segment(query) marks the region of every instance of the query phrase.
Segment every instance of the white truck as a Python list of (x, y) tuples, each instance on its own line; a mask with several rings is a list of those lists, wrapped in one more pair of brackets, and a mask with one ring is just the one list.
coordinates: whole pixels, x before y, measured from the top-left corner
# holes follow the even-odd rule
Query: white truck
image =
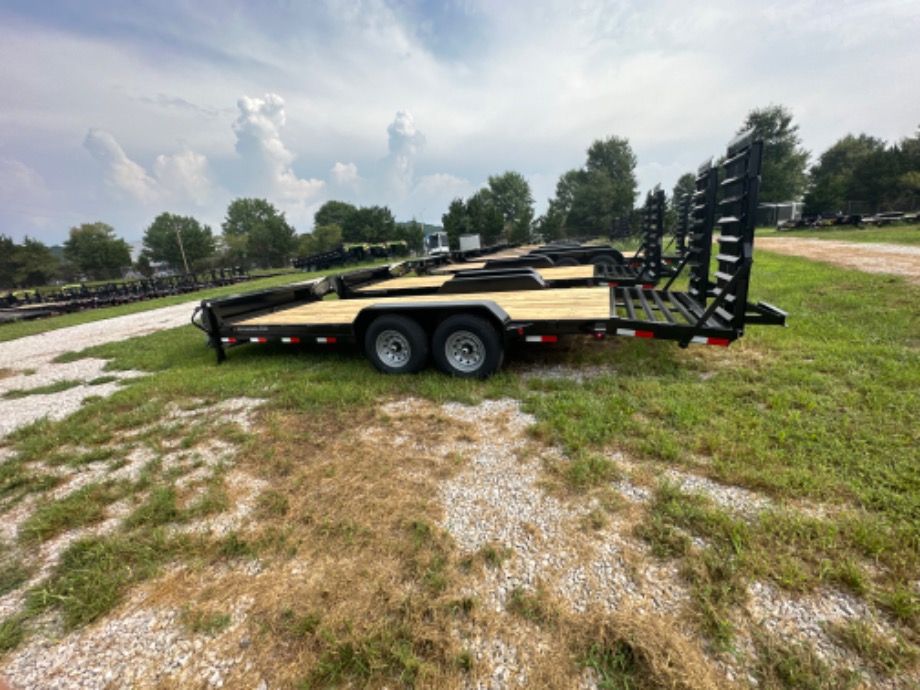
[(461, 252), (475, 251), (481, 249), (481, 238), (479, 234), (461, 234), (459, 237), (459, 248)]
[(424, 236), (423, 243), (425, 254), (429, 256), (446, 255), (450, 255), (449, 240), (447, 232), (430, 232)]

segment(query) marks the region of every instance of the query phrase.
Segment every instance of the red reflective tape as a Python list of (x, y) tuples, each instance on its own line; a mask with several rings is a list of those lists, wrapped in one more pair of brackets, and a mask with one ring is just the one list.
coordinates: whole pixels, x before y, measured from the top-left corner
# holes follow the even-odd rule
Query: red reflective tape
[(237, 342), (236, 338), (223, 338), (221, 339), (223, 343), (234, 344)]
[(647, 331), (641, 331), (637, 330), (636, 332), (635, 330), (635, 337), (644, 338), (654, 338), (654, 333)]
[(720, 346), (727, 346), (731, 343), (728, 339), (720, 338), (707, 338), (707, 344), (711, 345)]
[(648, 290), (653, 289), (655, 285), (651, 284), (643, 284), (642, 287), (643, 289)]
[(287, 343), (296, 344), (300, 342), (300, 339), (297, 337), (285, 337), (281, 339), (283, 343)]
[(336, 338), (334, 337), (319, 337), (315, 340), (319, 343), (330, 344), (335, 344), (336, 342)]
[(267, 338), (263, 337), (259, 337), (255, 338), (250, 338), (250, 342), (261, 343), (265, 343), (267, 342)]
[(533, 336), (526, 336), (525, 341), (528, 342), (539, 342), (554, 343), (558, 341), (558, 337), (554, 335), (535, 335)]

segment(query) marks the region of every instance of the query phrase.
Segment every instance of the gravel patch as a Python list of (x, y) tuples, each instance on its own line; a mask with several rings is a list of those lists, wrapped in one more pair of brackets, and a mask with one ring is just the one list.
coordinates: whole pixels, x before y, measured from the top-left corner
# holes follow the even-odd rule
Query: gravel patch
[[(15, 430), (44, 418), (59, 420), (78, 410), (86, 398), (93, 396), (106, 397), (118, 390), (121, 381), (142, 376), (143, 372), (130, 371), (104, 372), (105, 361), (91, 358), (57, 365), (51, 361), (64, 353), (77, 352), (93, 346), (127, 339), (181, 326), (189, 323), (196, 302), (183, 304), (89, 323), (0, 343), (0, 369), (14, 373), (0, 378), (0, 440)], [(30, 395), (19, 399), (4, 399), (4, 395), (10, 391), (22, 389), (34, 389), (65, 380), (79, 381), (81, 385), (53, 394)], [(102, 376), (112, 376), (117, 380), (97, 385), (87, 385)]]
[(911, 283), (920, 284), (920, 247), (879, 243), (860, 243), (832, 240), (800, 238), (757, 237), (756, 246), (767, 251), (790, 255), (799, 256), (865, 272), (899, 275), (905, 278)]

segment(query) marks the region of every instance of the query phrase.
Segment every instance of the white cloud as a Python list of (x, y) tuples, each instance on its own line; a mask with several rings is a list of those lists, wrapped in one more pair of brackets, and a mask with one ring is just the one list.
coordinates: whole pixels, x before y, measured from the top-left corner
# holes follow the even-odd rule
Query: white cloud
[(416, 127), (412, 114), (405, 110), (399, 110), (387, 129), (389, 150), (388, 167), (388, 178), (392, 191), (402, 197), (410, 192), (413, 184), (414, 168), (414, 160), (425, 143), (425, 136)]
[(47, 194), (46, 184), (42, 176), (35, 170), (18, 160), (0, 156), (0, 202), (7, 204), (21, 203), (25, 199), (32, 199)]
[(161, 186), (169, 192), (173, 198), (186, 198), (200, 206), (204, 206), (211, 201), (214, 191), (214, 185), (212, 181), (207, 159), (204, 155), (190, 150), (186, 150), (178, 154), (157, 156), (154, 165), (154, 173)]
[[(44, 182), (48, 194), (31, 198), (55, 224), (58, 242), (70, 223), (101, 219), (133, 231), (149, 222), (151, 211), (170, 210), (220, 219), (231, 196), (262, 196), (308, 223), (311, 208), (331, 197), (362, 205), (386, 204), (401, 218), (420, 213), (439, 218), (453, 194), (466, 195), (490, 175), (514, 169), (532, 181), (538, 209), (562, 172), (582, 164), (591, 141), (613, 135), (628, 137), (639, 159), (640, 187), (671, 186), (677, 176), (723, 148), (750, 109), (776, 102), (792, 109), (806, 147), (816, 155), (846, 134), (863, 132), (893, 141), (915, 132), (920, 90), (896, 87), (919, 61), (917, 0), (762, 2), (651, 0), (644, 3), (598, 0), (493, 3), (482, 0), (436, 3), (353, 0), (260, 6), (244, 3), (222, 16), (176, 0), (123, 5), (116, 16), (92, 3), (81, 6), (80, 22), (42, 11), (41, 3), (19, 3), (0, 9), (0, 91), (6, 98), (0, 118), (0, 156), (19, 162)], [(6, 202), (0, 208), (0, 226), (32, 232), (36, 209)], [(95, 175), (87, 151), (103, 166)], [(7, 184), (0, 195), (22, 198)], [(8, 162), (0, 174), (15, 179)], [(17, 185), (31, 185), (27, 172)]]
[(113, 135), (100, 129), (90, 129), (84, 141), (84, 146), (103, 168), (106, 183), (119, 197), (123, 192), (135, 200), (145, 204), (155, 201), (160, 197), (157, 182), (153, 177), (149, 176), (143, 168), (128, 157)]
[(276, 201), (288, 212), (298, 217), (294, 220), (304, 221), (306, 210), (323, 191), (325, 184), (324, 180), (299, 178), (292, 168), (296, 155), (287, 148), (281, 136), (281, 130), (286, 121), (284, 99), (277, 94), (269, 93), (264, 98), (242, 97), (237, 102), (239, 114), (233, 126), (236, 137), (236, 151), (245, 170), (248, 190), (268, 196), (270, 201)]
[(358, 173), (357, 166), (352, 163), (344, 164), (346, 163), (336, 162), (330, 172), (333, 180), (338, 184), (345, 185), (355, 182), (358, 178)]

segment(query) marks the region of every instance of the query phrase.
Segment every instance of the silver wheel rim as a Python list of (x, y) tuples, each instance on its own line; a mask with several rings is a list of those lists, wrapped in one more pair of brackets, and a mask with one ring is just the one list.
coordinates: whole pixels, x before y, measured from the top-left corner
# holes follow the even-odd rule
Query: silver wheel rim
[(481, 368), (486, 355), (486, 349), (482, 340), (473, 333), (466, 331), (456, 331), (449, 336), (445, 343), (445, 355), (448, 361), (455, 370), (467, 373), (474, 372)]
[(375, 346), (377, 355), (380, 361), (392, 368), (400, 368), (405, 366), (408, 362), (411, 356), (411, 347), (409, 342), (405, 335), (398, 331), (392, 329), (383, 331), (377, 336)]

